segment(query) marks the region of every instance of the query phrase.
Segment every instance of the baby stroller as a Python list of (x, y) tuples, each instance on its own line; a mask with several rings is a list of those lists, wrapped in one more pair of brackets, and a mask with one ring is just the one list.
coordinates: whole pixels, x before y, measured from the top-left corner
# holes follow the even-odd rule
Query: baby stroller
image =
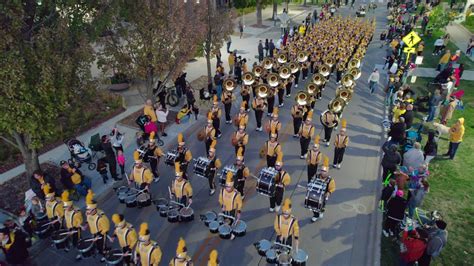
[(416, 141), (417, 142), (421, 142), (422, 138), (421, 131), (422, 133), (423, 128), (423, 124), (420, 124), (420, 125), (417, 130), (407, 130), (406, 133), (406, 138), (404, 142), (403, 149), (403, 153), (407, 151), (413, 147)]
[(91, 149), (87, 148), (82, 142), (76, 139), (72, 138), (73, 139), (69, 139), (64, 142), (68, 148), (71, 158), (68, 160), (70, 164), (74, 165), (78, 168), (80, 168), (82, 163), (84, 163), (88, 164), (88, 168), (89, 170), (93, 170), (96, 168), (96, 164), (92, 162), (92, 158), (93, 158)]

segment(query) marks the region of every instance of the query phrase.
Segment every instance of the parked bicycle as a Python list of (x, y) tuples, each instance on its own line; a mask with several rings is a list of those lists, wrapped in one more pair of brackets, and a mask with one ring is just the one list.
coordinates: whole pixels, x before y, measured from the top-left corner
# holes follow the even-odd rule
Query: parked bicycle
[(158, 81), (158, 83), (155, 89), (153, 89), (153, 95), (158, 98), (159, 102), (163, 104), (163, 103), (168, 105), (172, 107), (174, 107), (178, 106), (179, 102), (179, 98), (178, 96), (176, 87), (173, 85), (168, 86), (167, 84), (162, 85), (162, 81)]

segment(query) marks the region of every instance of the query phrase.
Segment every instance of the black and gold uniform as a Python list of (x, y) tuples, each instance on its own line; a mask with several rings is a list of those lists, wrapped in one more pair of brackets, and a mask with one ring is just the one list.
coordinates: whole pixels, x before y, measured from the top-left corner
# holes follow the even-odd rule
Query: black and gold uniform
[(338, 126), (338, 118), (332, 111), (328, 110), (327, 110), (321, 114), (320, 120), (323, 126), (324, 130), (324, 137), (323, 142), (325, 142), (326, 146), (329, 146), (329, 144), (332, 132), (334, 127)]
[(314, 111), (310, 110), (305, 121), (300, 127), (298, 134), (300, 138), (300, 143), (301, 151), (300, 158), (302, 159), (306, 158), (310, 142), (314, 134), (315, 129), (313, 125), (312, 124), (312, 118), (313, 112)]
[(210, 190), (209, 195), (213, 195), (215, 193), (216, 185), (214, 180), (218, 169), (221, 167), (221, 162), (216, 156), (216, 151), (215, 146), (217, 143), (215, 140), (211, 145), (207, 159), (210, 160), (209, 166), (209, 169), (206, 175), (208, 179), (209, 183)]
[[(187, 179), (187, 169), (189, 164), (192, 159), (192, 155), (191, 151), (186, 148), (184, 140), (182, 133), (179, 133), (177, 137), (178, 142), (178, 146), (177, 150), (178, 154), (175, 160), (175, 162), (179, 162), (182, 170), (184, 174), (184, 178)], [(217, 130), (216, 128), (216, 132), (218, 132)]]
[[(110, 229), (110, 224), (109, 220), (103, 211), (97, 208), (97, 203), (93, 200), (94, 194), (90, 189), (86, 197), (86, 212), (87, 222), (89, 229), (90, 233), (95, 239), (95, 246), (100, 254), (104, 256), (106, 252), (107, 248), (106, 247), (106, 240), (107, 234)], [(105, 261), (104, 257), (100, 261)]]
[(225, 117), (227, 125), (232, 123), (231, 113), (231, 110), (233, 98), (234, 97), (232, 92), (225, 89), (224, 88), (222, 95), (222, 102), (224, 105)]
[(306, 107), (298, 104), (297, 102), (291, 109), (291, 114), (293, 118), (294, 137), (298, 137), (299, 130), (303, 120), (303, 116), (306, 112)]
[(192, 266), (193, 264), (190, 256), (187, 255), (187, 249), (185, 241), (183, 238), (180, 238), (178, 244), (175, 257), (170, 260), (169, 266)]
[(183, 177), (183, 173), (180, 168), (179, 163), (175, 163), (175, 180), (172, 181), (171, 190), (171, 192), (175, 198), (177, 202), (178, 202), (186, 206), (189, 206), (192, 202), (193, 191), (190, 182), (184, 179)]
[(59, 200), (55, 198), (55, 193), (51, 188), (50, 184), (45, 184), (43, 187), (43, 192), (45, 196), (45, 205), (47, 217), (50, 222), (53, 222), (53, 228), (54, 230), (58, 230), (61, 228), (64, 216), (64, 210), (63, 205)]
[(349, 138), (346, 134), (346, 121), (344, 118), (341, 123), (341, 127), (340, 132), (336, 135), (334, 143), (335, 149), (334, 154), (333, 167), (336, 168), (340, 169), (346, 147), (348, 146)]
[[(219, 196), (219, 203), (224, 214), (233, 217), (237, 220), (241, 219), (240, 218), (242, 206), (242, 197), (240, 193), (234, 188), (233, 173), (229, 171), (227, 173), (225, 187), (221, 189)], [(232, 232), (231, 239), (235, 239), (235, 236)]]
[(275, 168), (278, 172), (278, 173), (275, 177), (275, 191), (274, 195), (270, 197), (270, 212), (273, 212), (275, 209), (277, 212), (281, 209), (280, 208), (283, 198), (286, 185), (287, 187), (291, 182), (291, 178), (289, 174), (285, 171), (282, 169), (283, 163), (283, 154), (281, 151), (278, 153), (278, 157), (276, 161)]
[(139, 236), (139, 241), (136, 246), (135, 250), (134, 257), (135, 264), (138, 264), (139, 261), (141, 266), (157, 266), (160, 264), (162, 257), (162, 252), (160, 248), (156, 242), (150, 239), (150, 232), (148, 229), (148, 223), (142, 223), (140, 227)]
[(138, 189), (144, 189), (148, 190), (150, 185), (153, 181), (153, 176), (152, 172), (148, 168), (143, 165), (142, 159), (140, 159), (139, 153), (140, 152), (136, 151), (134, 153), (134, 157), (135, 163), (133, 167), (132, 171), (129, 177), (129, 183), (134, 183)]
[(159, 177), (158, 166), (160, 158), (164, 155), (163, 151), (158, 147), (156, 145), (155, 132), (151, 132), (150, 135), (149, 140), (148, 149), (144, 156), (144, 161), (150, 163), (151, 172), (152, 172), (155, 179), (156, 181)]
[(211, 113), (212, 117), (213, 125), (216, 131), (216, 137), (219, 138), (221, 137), (220, 124), (220, 118), (222, 114), (222, 112), (221, 108), (218, 107), (218, 100), (217, 95), (214, 95), (213, 100), (213, 105), (209, 111), (208, 113)]
[[(80, 210), (74, 207), (72, 201), (69, 197), (69, 192), (65, 190), (62, 194), (62, 200), (64, 207), (64, 227), (69, 231), (70, 235), (68, 239), (69, 243), (68, 244), (69, 247), (74, 246), (72, 247), (77, 247), (78, 242), (81, 238), (81, 227), (83, 223), (83, 216)], [(75, 259), (80, 259), (81, 257), (79, 254)]]
[[(126, 265), (130, 265), (132, 263), (131, 256), (134, 250), (138, 240), (137, 232), (133, 227), (133, 225), (125, 221), (124, 216), (120, 214), (113, 214), (112, 219), (115, 225), (115, 229), (113, 234), (114, 238), (118, 240), (119, 245), (125, 255), (123, 259)], [(127, 254), (131, 254), (128, 257)]]
[(299, 226), (298, 221), (291, 213), (291, 200), (288, 198), (286, 198), (283, 205), (282, 210), (282, 214), (278, 214), (275, 218), (274, 224), (274, 228), (276, 235), (276, 241), (285, 245), (293, 247), (293, 241), (294, 239), (296, 249), (297, 251), (299, 244)]
[(204, 130), (205, 134), (205, 141), (206, 155), (209, 151), (210, 146), (212, 142), (212, 141), (217, 139), (216, 135), (216, 131), (212, 123), (212, 114), (210, 113), (208, 113), (207, 124)]
[(278, 135), (274, 132), (273, 131), (270, 135), (270, 140), (266, 141), (263, 148), (264, 152), (266, 156), (267, 163), (267, 167), (275, 167), (276, 159), (277, 161), (277, 156), (281, 151), (281, 146), (278, 142), (277, 139)]
[(318, 219), (323, 218), (323, 215), (325, 211), (325, 207), (326, 203), (329, 198), (330, 195), (335, 192), (336, 187), (334, 179), (332, 179), (329, 175), (328, 170), (329, 172), (329, 157), (325, 156), (323, 165), (320, 172), (316, 177), (316, 179), (318, 179), (323, 182), (326, 183), (326, 189), (324, 197), (324, 200), (320, 210), (318, 211), (313, 211), (313, 216), (311, 220), (312, 222), (316, 222)]
[(245, 122), (244, 120), (241, 120), (238, 130), (233, 133), (231, 141), (233, 146), (235, 147), (235, 150), (236, 154), (239, 149), (241, 149), (243, 155), (245, 152), (245, 148), (248, 143), (249, 137), (249, 136), (245, 131), (246, 127)]
[(252, 106), (255, 112), (256, 122), (257, 126), (256, 130), (258, 131), (262, 131), (262, 119), (264, 111), (267, 105), (267, 102), (265, 98), (260, 98), (262, 97), (258, 96), (257, 97), (253, 99)]
[(313, 146), (308, 153), (308, 155), (306, 159), (307, 163), (307, 172), (308, 174), (307, 178), (309, 184), (313, 178), (316, 174), (318, 169), (318, 166), (321, 162), (322, 158), (322, 154), (319, 149), (319, 144), (320, 136), (316, 135)]
[(250, 176), (250, 172), (248, 167), (244, 165), (244, 156), (242, 148), (238, 148), (240, 149), (237, 151), (235, 167), (237, 168), (237, 171), (235, 175), (235, 181), (234, 179), (235, 184), (235, 188), (239, 191), (242, 197), (242, 199), (245, 197), (244, 192), (245, 183), (246, 179)]

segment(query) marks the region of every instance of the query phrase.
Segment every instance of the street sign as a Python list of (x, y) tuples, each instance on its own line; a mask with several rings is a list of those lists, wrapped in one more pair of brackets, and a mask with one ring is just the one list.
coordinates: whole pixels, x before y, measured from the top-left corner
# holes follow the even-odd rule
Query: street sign
[(412, 47), (414, 48), (406, 47), (404, 49), (404, 53), (414, 53), (416, 49), (417, 48)]
[(421, 39), (415, 31), (412, 31), (404, 37), (402, 39), (406, 46), (411, 47), (415, 46), (417, 43), (421, 41)]

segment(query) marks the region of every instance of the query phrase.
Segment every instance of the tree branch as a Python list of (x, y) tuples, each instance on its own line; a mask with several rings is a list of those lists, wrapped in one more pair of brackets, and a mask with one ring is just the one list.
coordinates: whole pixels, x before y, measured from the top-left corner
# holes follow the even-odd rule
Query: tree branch
[(7, 138), (7, 137), (0, 135), (0, 139), (1, 139), (8, 144), (9, 144), (17, 149), (20, 149), (18, 145), (12, 141)]

